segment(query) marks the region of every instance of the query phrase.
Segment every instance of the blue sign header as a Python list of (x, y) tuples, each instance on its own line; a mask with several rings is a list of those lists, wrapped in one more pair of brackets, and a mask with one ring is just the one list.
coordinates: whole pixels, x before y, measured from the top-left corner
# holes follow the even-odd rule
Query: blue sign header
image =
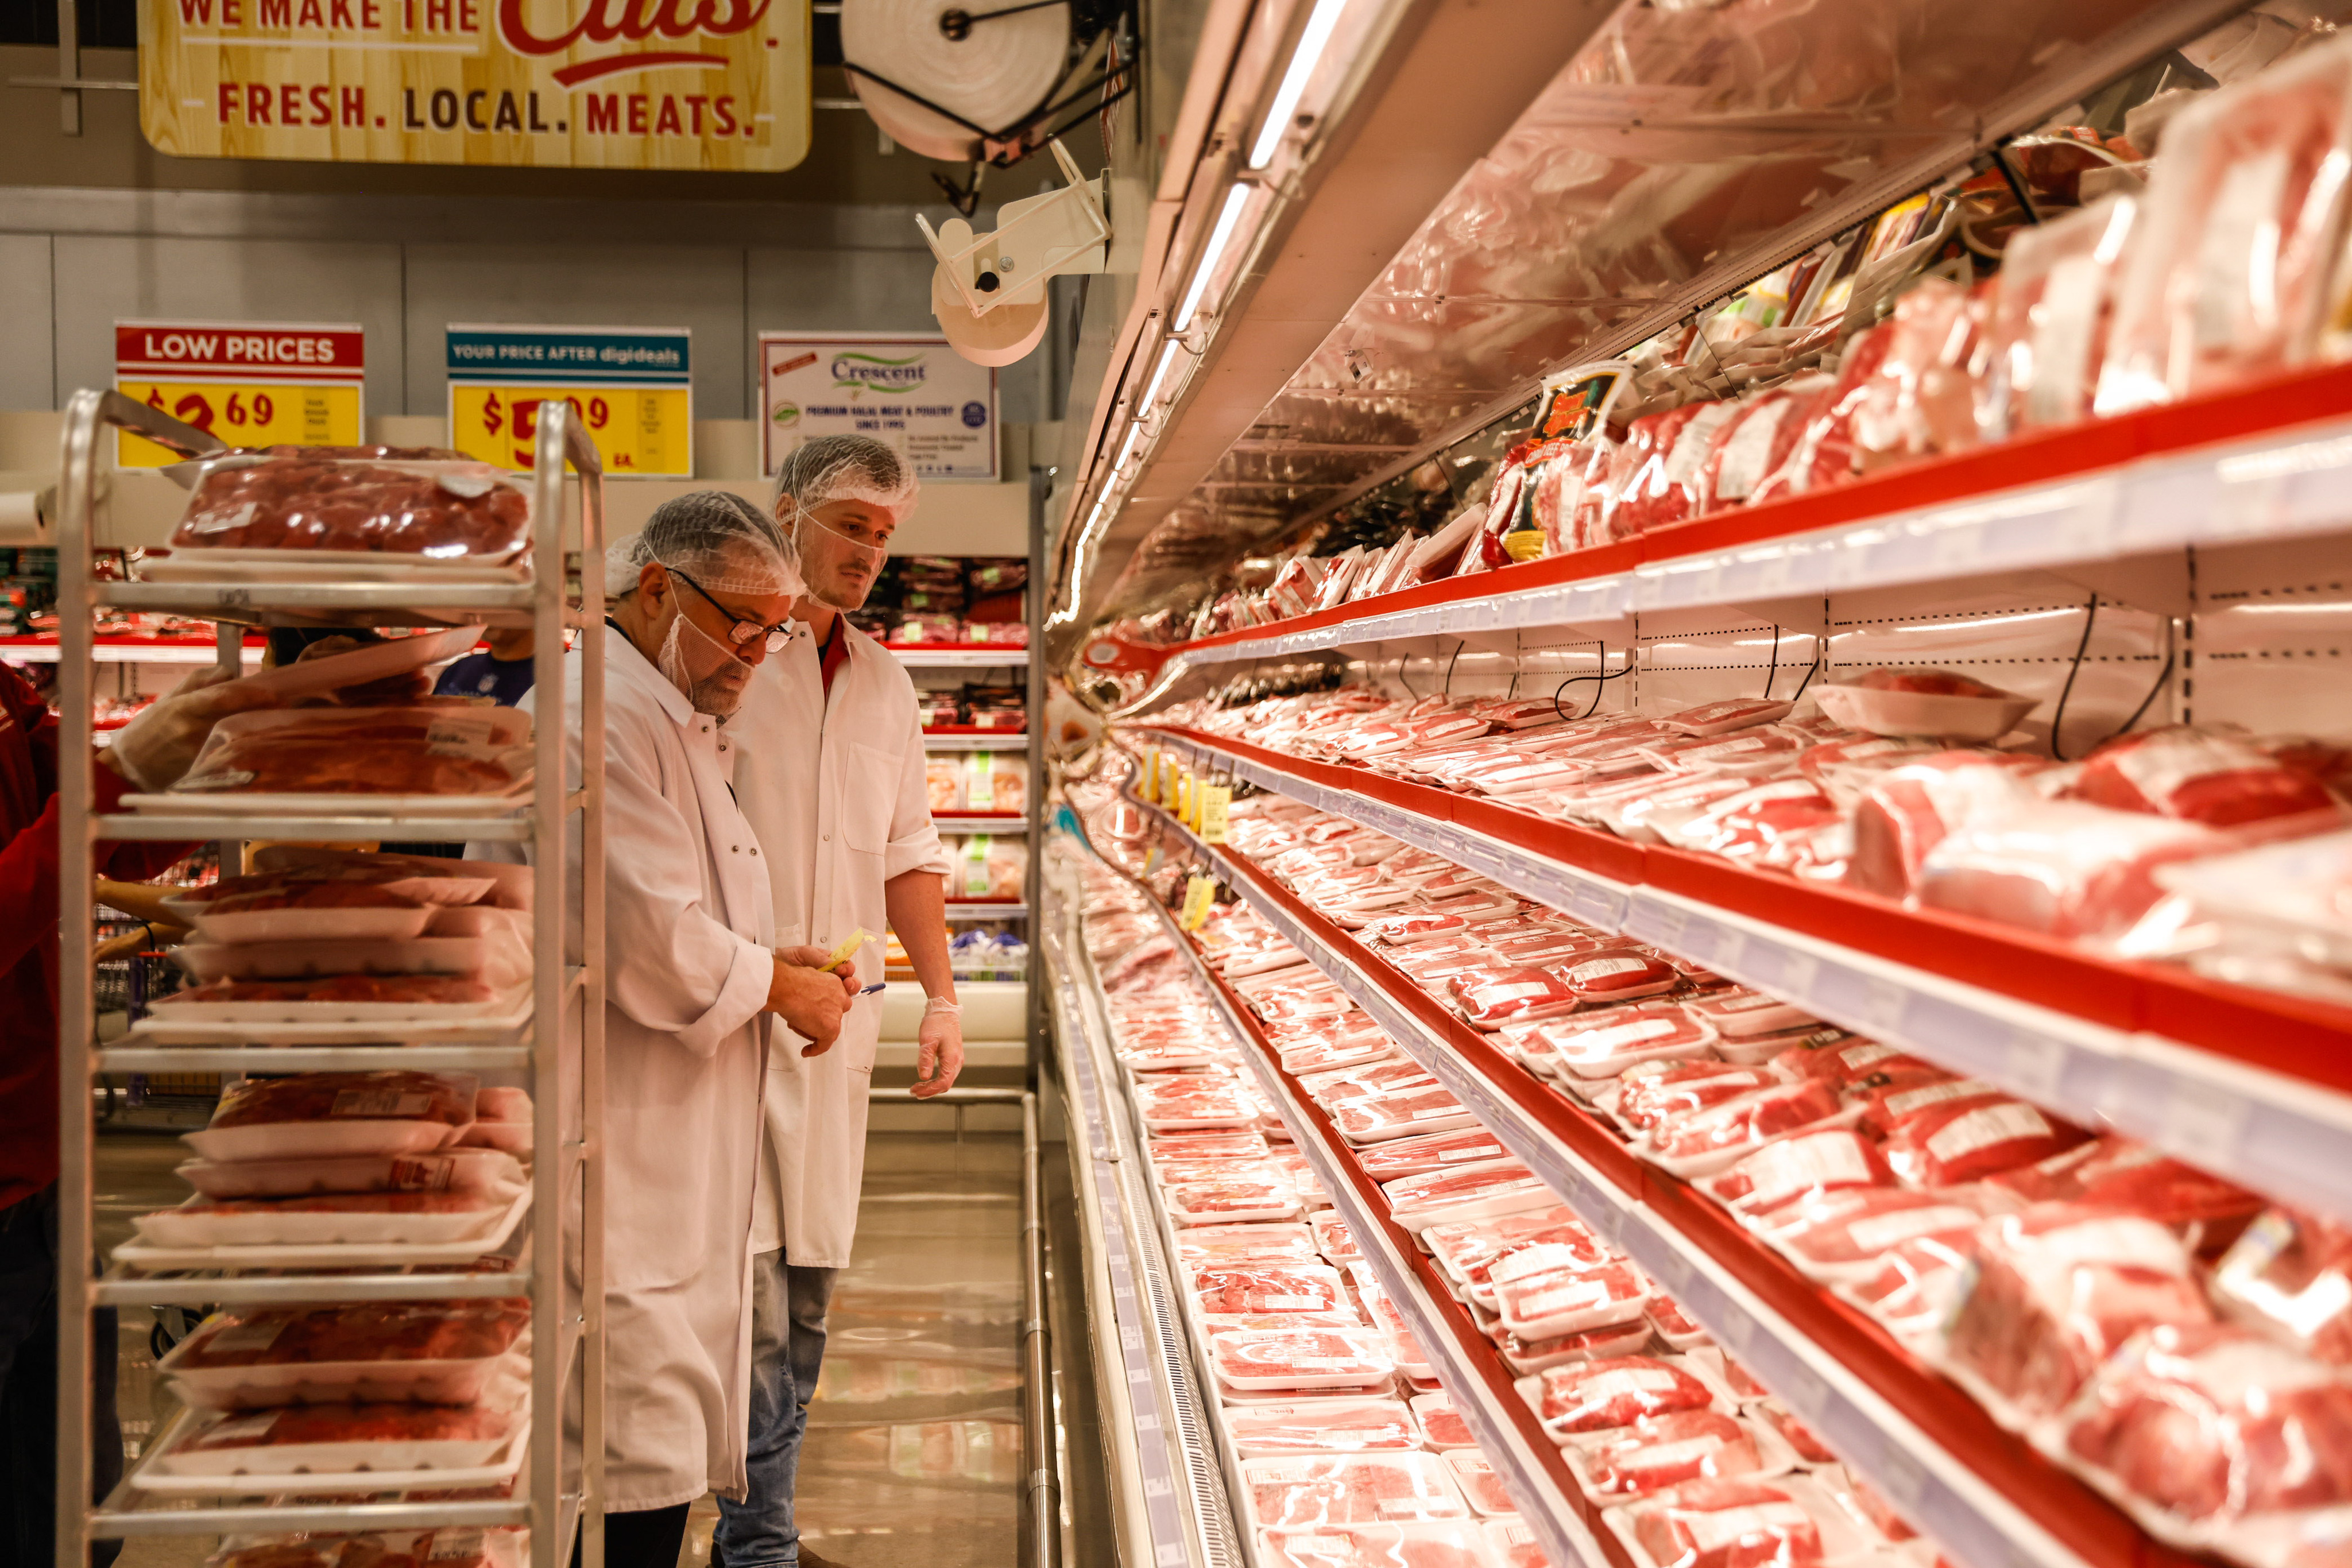
[(536, 381), (573, 384), (583, 382), (685, 387), (690, 381), (690, 330), (452, 325), (446, 330), (446, 361), (448, 377), (454, 381), (513, 382)]

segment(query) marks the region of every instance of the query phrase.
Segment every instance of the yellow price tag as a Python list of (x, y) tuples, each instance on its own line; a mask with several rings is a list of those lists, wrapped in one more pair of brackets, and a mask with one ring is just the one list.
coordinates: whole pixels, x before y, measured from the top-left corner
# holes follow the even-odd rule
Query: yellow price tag
[(683, 387), (567, 386), (541, 384), (507, 384), (453, 381), (449, 386), (451, 445), (467, 455), (517, 472), (532, 468), (539, 412), (542, 405), (570, 398), (576, 402), (607, 474), (692, 477), (691, 392)]
[[(362, 390), (357, 384), (157, 382), (123, 379), (118, 385), (121, 393), (238, 446), (258, 447), (279, 444), (354, 445), (362, 441)], [(119, 434), (117, 462), (122, 467), (152, 467), (180, 462), (180, 455), (124, 431)]]
[(1177, 798), (1177, 764), (1173, 755), (1162, 755), (1160, 789), (1155, 798), (1156, 803), (1165, 807), (1173, 807)]
[(1160, 775), (1160, 754), (1155, 747), (1146, 752), (1138, 792), (1140, 799), (1147, 803), (1156, 804), (1158, 800), (1158, 789)]
[(1186, 932), (1198, 931), (1204, 923), (1213, 906), (1214, 881), (1210, 877), (1194, 873), (1189, 880), (1180, 923)]
[(1191, 802), (1193, 781), (1192, 776), (1187, 772), (1178, 774), (1175, 782), (1175, 789), (1171, 803), (1173, 811), (1179, 822), (1190, 826), (1192, 806)]
[(1213, 845), (1226, 842), (1232, 789), (1224, 786), (1207, 786), (1202, 790), (1200, 835), (1204, 841)]

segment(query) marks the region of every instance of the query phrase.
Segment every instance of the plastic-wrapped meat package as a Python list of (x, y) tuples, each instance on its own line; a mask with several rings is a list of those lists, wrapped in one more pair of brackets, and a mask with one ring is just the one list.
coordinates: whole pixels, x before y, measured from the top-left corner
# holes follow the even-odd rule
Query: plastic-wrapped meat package
[(1475, 1448), (1477, 1444), (1466, 1423), (1447, 1395), (1439, 1393), (1414, 1396), (1409, 1403), (1425, 1447), (1437, 1450)]
[(1545, 1183), (1515, 1159), (1504, 1159), (1482, 1168), (1424, 1171), (1383, 1183), (1383, 1190), (1391, 1205), (1394, 1221), (1414, 1231), (1433, 1223), (1491, 1217), (1549, 1207), (1554, 1201)]
[(1664, 770), (1698, 776), (1727, 774), (1737, 777), (1754, 777), (1786, 771), (1808, 743), (1808, 738), (1765, 724), (1752, 724), (1724, 732), (1703, 735), (1670, 735), (1640, 745), (1638, 752)]
[(1694, 515), (1696, 485), (1720, 434), (1742, 410), (1743, 404), (1727, 402), (1693, 403), (1636, 421), (1629, 429), (1639, 456), (1637, 464), (1618, 503), (1612, 531), (1621, 538), (1679, 522)]
[(1799, 771), (1813, 781), (1843, 809), (1850, 811), (1874, 779), (1893, 768), (1945, 749), (1941, 743), (1916, 737), (1895, 736), (1867, 736), (1827, 740), (1806, 748), (1798, 758)]
[(1869, 785), (1853, 810), (1854, 845), (1846, 884), (1891, 898), (1905, 898), (1914, 892), (1924, 861), (1950, 832), (1978, 816), (2000, 820), (2024, 808), (2037, 799), (2019, 779), (2021, 771), (2041, 766), (2035, 759), (1981, 752), (1952, 751), (1935, 754), (1885, 771)]
[(1816, 1044), (1809, 1040), (1788, 1049), (1770, 1060), (1774, 1072), (1784, 1079), (1823, 1078), (1843, 1088), (1874, 1083), (1887, 1085), (1948, 1078), (1942, 1071), (1892, 1046), (1847, 1035), (1841, 1031), (1831, 1031), (1829, 1037)]
[(172, 787), (176, 794), (304, 793), (424, 795), (502, 794), (530, 779), (530, 716), (517, 711), (461, 703), (388, 708), (277, 708), (234, 714), (216, 724), (189, 772)]
[(2006, 1171), (1989, 1178), (1993, 1186), (2032, 1202), (2061, 1200), (2123, 1208), (2171, 1226), (2199, 1226), (2200, 1252), (2211, 1255), (2237, 1237), (2241, 1224), (2262, 1213), (2264, 1201), (2253, 1194), (2132, 1140), (2113, 1135), (2095, 1138), (2036, 1163)]
[(407, 1401), (467, 1405), (478, 1399), (499, 1361), (529, 1328), (529, 1306), (520, 1301), (361, 1302), (341, 1306), (235, 1308), (215, 1312), (158, 1365), (184, 1401), (209, 1408), (248, 1408), (343, 1401)]
[(1886, 1162), (1907, 1185), (1928, 1188), (1956, 1186), (2040, 1161), (2086, 1139), (2088, 1134), (2024, 1102), (1996, 1095), (1961, 1096), (1921, 1108), (1893, 1121), (1885, 1146)]
[(2263, 1215), (2237, 1239), (2212, 1271), (2211, 1292), (2226, 1315), (2319, 1360), (2340, 1365), (2352, 1365), (2352, 1230), (2333, 1220), (2278, 1207)]
[(1425, 1453), (1370, 1454), (1345, 1456), (1245, 1459), (1241, 1467), (1255, 1518), (1268, 1529), (1465, 1518), (1469, 1511), (1440, 1457)]
[(1465, 1019), (1481, 1030), (1498, 1030), (1507, 1025), (1570, 1013), (1582, 1004), (1574, 985), (1546, 969), (1531, 967), (1479, 967), (1452, 976), (1447, 984)]
[(1630, 1427), (1642, 1417), (1711, 1408), (1719, 1397), (1714, 1389), (1685, 1367), (1649, 1356), (1622, 1356), (1552, 1368), (1538, 1375), (1530, 1400), (1548, 1430), (1560, 1436)]
[(2352, 50), (2337, 41), (2195, 104), (2167, 123), (2161, 159), (2153, 163), (2146, 212), (2119, 287), (2095, 408), (2106, 414), (2234, 383), (2306, 359), (2331, 302), (2327, 297), (2345, 204), (2344, 167), (2352, 128)]
[(1497, 1568), (1555, 1568), (1531, 1527), (1519, 1521), (1496, 1520), (1486, 1523), (1486, 1547)]
[(1374, 1145), (1358, 1153), (1358, 1165), (1376, 1181), (1386, 1182), (1417, 1173), (1452, 1169), (1508, 1158), (1508, 1151), (1492, 1133), (1481, 1126)]
[(968, 755), (964, 766), (963, 804), (961, 809), (968, 811), (1019, 814), (1026, 809), (1027, 765), (1025, 756), (978, 752)]
[(1469, 923), (1459, 915), (1449, 914), (1432, 914), (1422, 908), (1385, 916), (1369, 923), (1363, 929), (1366, 937), (1395, 946), (1409, 946), (1456, 936), (1466, 931)]
[(1484, 1454), (1475, 1449), (1458, 1449), (1443, 1455), (1464, 1497), (1477, 1515), (1483, 1518), (1517, 1517), (1518, 1506)]
[(2162, 896), (2154, 873), (2163, 866), (2233, 848), (2232, 840), (2200, 824), (2060, 800), (2021, 804), (2003, 814), (1971, 819), (1949, 831), (1921, 861), (1914, 891), (1921, 904), (2063, 938), (2098, 937), (2125, 932)]
[(1803, 1026), (1818, 1026), (1820, 1019), (1803, 1009), (1764, 993), (1734, 991), (1693, 998), (1684, 1004), (1695, 1017), (1713, 1026), (1720, 1034), (1729, 1038), (1751, 1037)]
[(1670, 730), (1690, 737), (1713, 737), (1755, 726), (1769, 724), (1788, 716), (1795, 706), (1791, 701), (1759, 698), (1734, 698), (1697, 705), (1661, 716), (1657, 722)]
[(1684, 1162), (1710, 1162), (1722, 1166), (1773, 1137), (1822, 1122), (1840, 1113), (1839, 1097), (1833, 1089), (1816, 1079), (1799, 1083), (1777, 1084), (1685, 1116), (1667, 1121), (1652, 1129), (1639, 1153), (1673, 1166)]
[(233, 1415), (198, 1428), (152, 1461), (164, 1473), (178, 1475), (285, 1474), (454, 1468), (486, 1463), (506, 1444), (520, 1417), (516, 1411), (483, 1406), (446, 1406), (399, 1403), (334, 1403), (285, 1406), (252, 1415)]
[(1703, 1185), (1709, 1195), (1741, 1215), (1767, 1216), (1793, 1204), (1838, 1189), (1890, 1186), (1893, 1176), (1874, 1143), (1847, 1128), (1797, 1134), (1770, 1143)]
[(1611, 1079), (1644, 1061), (1690, 1060), (1709, 1057), (1717, 1039), (1716, 1031), (1675, 1002), (1646, 1001), (1593, 1009), (1569, 1019), (1541, 1022), (1506, 1032), (1505, 1038), (1526, 1062), (1588, 1080)]
[(2095, 1374), (2060, 1419), (2063, 1452), (2134, 1501), (2185, 1523), (2227, 1524), (2257, 1515), (2352, 1502), (2352, 1376), (2243, 1329), (2216, 1324), (2158, 1325), (2137, 1336)]
[(446, 1527), (424, 1531), (388, 1531), (356, 1534), (299, 1533), (278, 1537), (239, 1535), (226, 1538), (204, 1568), (520, 1568), (528, 1560), (529, 1531), (514, 1527)]
[(385, 461), (358, 449), (275, 447), (263, 454), (238, 454), (209, 461), (171, 538), (173, 551), (214, 549), (310, 549), (410, 555), (423, 561), (508, 562), (530, 544), (530, 503), (526, 494), (493, 465), (473, 461)]
[(1974, 384), (1967, 370), (1990, 298), (1940, 277), (1924, 277), (1896, 300), (1887, 351), (1856, 410), (1852, 426), (1859, 469), (1865, 473), (1903, 460), (1969, 446), (1977, 440)]
[(1193, 1294), (1202, 1312), (1215, 1313), (1248, 1313), (1338, 1311), (1348, 1302), (1343, 1283), (1336, 1270), (1316, 1265), (1219, 1265), (1194, 1269), (1192, 1278)]
[(1486, 1221), (1449, 1222), (1433, 1226), (1423, 1233), (1422, 1242), (1453, 1277), (1471, 1285), (1485, 1281), (1491, 1263), (1524, 1246), (1554, 1243), (1570, 1249), (1587, 1267), (1601, 1264), (1611, 1256), (1605, 1247), (1562, 1206), (1547, 1209), (1507, 1216)]
[(1564, 1364), (1631, 1354), (1647, 1349), (1652, 1341), (1647, 1319), (1562, 1335), (1526, 1339), (1496, 1322), (1485, 1326), (1505, 1364), (1515, 1376), (1530, 1376)]
[(1327, 1524), (1306, 1530), (1269, 1530), (1259, 1532), (1260, 1557), (1265, 1568), (1490, 1568), (1480, 1527), (1465, 1520), (1411, 1523)]
[(2158, 1324), (2202, 1324), (2211, 1316), (2183, 1244), (2168, 1228), (2136, 1215), (2075, 1205), (2048, 1204), (1990, 1220), (1978, 1238), (1976, 1279), (1950, 1319), (1947, 1360), (2011, 1408), (1994, 1412), (2016, 1424), (2053, 1412), (2069, 1400), (2093, 1369), (2135, 1332)]
[(1754, 1434), (1740, 1422), (1717, 1411), (1702, 1409), (1643, 1417), (1622, 1432), (1609, 1434), (1580, 1455), (1594, 1492), (1606, 1496), (1636, 1496), (1694, 1481), (1756, 1474), (1766, 1468)]
[(1843, 814), (1811, 779), (1793, 777), (1769, 780), (1716, 802), (1685, 827), (1677, 838), (1683, 846), (1733, 859), (1763, 859), (1802, 838), (1842, 821)]
[(1856, 414), (1867, 398), (1894, 340), (1892, 322), (1868, 328), (1848, 340), (1838, 366), (1836, 381), (1809, 415), (1803, 429), (1780, 465), (1764, 479), (1750, 500), (1752, 505), (1844, 483), (1859, 470), (1853, 428)]
[(1351, 1142), (1369, 1143), (1466, 1126), (1476, 1120), (1449, 1091), (1433, 1085), (1339, 1107), (1332, 1114), (1333, 1124)]
[(926, 785), (929, 810), (935, 814), (951, 814), (961, 810), (965, 779), (961, 758), (949, 756), (930, 756), (926, 758)]
[(2093, 749), (2070, 789), (2071, 798), (2126, 811), (2147, 812), (2221, 828), (2286, 817), (2325, 812), (2322, 826), (2337, 826), (2341, 814), (2332, 795), (2317, 779), (2277, 761), (2242, 737), (2204, 727), (2178, 726), (2116, 737)]
[(956, 899), (1018, 902), (1025, 894), (1026, 852), (1021, 841), (988, 834), (971, 834), (963, 840), (957, 870), (950, 873)]
[(299, 938), (402, 942), (422, 936), (438, 907), (378, 882), (266, 878), (274, 886), (184, 903), (178, 899), (166, 901), (166, 907), (193, 920), (198, 936), (206, 943), (229, 944)]
[(1649, 1568), (1801, 1568), (1823, 1558), (1822, 1533), (1811, 1513), (1785, 1489), (1752, 1480), (1721, 1479), (1694, 1481), (1627, 1510), (1633, 1534), (1649, 1560)]
[(415, 1155), (219, 1162), (194, 1159), (182, 1164), (174, 1172), (206, 1197), (225, 1200), (297, 1197), (321, 1194), (414, 1191), (483, 1194), (508, 1200), (520, 1194), (526, 1180), (521, 1166), (511, 1155), (490, 1149), (456, 1148)]
[[(1971, 1107), (2010, 1101), (2010, 1096), (1985, 1081), (1952, 1078), (1934, 1069), (1919, 1074), (1875, 1074), (1849, 1087), (1849, 1092), (1866, 1094), (1858, 1125), (1871, 1135), (1884, 1139), (1899, 1127), (1916, 1127), (1914, 1120), (1933, 1110), (1964, 1102)], [(1893, 1082), (1878, 1082), (1883, 1075)]]
[(1620, 949), (1601, 951), (1561, 964), (1555, 972), (1570, 995), (1583, 1005), (1594, 1005), (1629, 1001), (1671, 991), (1680, 983), (1681, 976), (1671, 963), (1645, 953)]
[(1767, 1426), (1795, 1451), (1800, 1460), (1809, 1465), (1826, 1465), (1838, 1463), (1838, 1457), (1810, 1427), (1799, 1419), (1776, 1400), (1766, 1399), (1749, 1407), (1748, 1414)]
[(1496, 1260), (1488, 1270), (1496, 1304), (1505, 1328), (1526, 1339), (1543, 1339), (1638, 1322), (1653, 1292), (1649, 1284), (1630, 1265), (1612, 1263), (1593, 1267), (1559, 1260), (1556, 1251), (1535, 1246)]
[(1327, 1260), (1337, 1266), (1361, 1260), (1362, 1249), (1346, 1222), (1334, 1213), (1323, 1212), (1316, 1215), (1308, 1221), (1317, 1252)]
[(1171, 1186), (1163, 1190), (1163, 1199), (1171, 1218), (1181, 1225), (1209, 1223), (1223, 1224), (1258, 1219), (1292, 1219), (1301, 1212), (1295, 1187), (1279, 1177), (1259, 1180), (1223, 1180)]
[(442, 1147), (473, 1119), (477, 1083), (470, 1072), (430, 1073), (390, 1070), (376, 1071), (300, 1073), (275, 1079), (246, 1079), (225, 1091), (205, 1130), (184, 1135), (199, 1155), (211, 1160), (277, 1159), (420, 1153)]
[(1696, 479), (1694, 516), (1748, 503), (1762, 485), (1784, 462), (1802, 434), (1809, 418), (1823, 404), (1834, 385), (1834, 378), (1824, 375), (1801, 376), (1744, 402), (1736, 418), (1724, 426)]
[(1987, 376), (1979, 390), (1979, 429), (1985, 441), (2002, 441), (2021, 429), (2073, 423), (2089, 414), (2098, 381), (2116, 287), (2141, 203), (2133, 195), (2119, 193), (2017, 230), (2005, 246), (1987, 338)]
[(1843, 1294), (1889, 1329), (1927, 1354), (1940, 1352), (1945, 1327), (1957, 1302), (1969, 1284), (1982, 1228), (1973, 1231), (1927, 1234), (1892, 1245), (1862, 1268), (1827, 1270), (1830, 1278), (1842, 1285)]
[(1213, 1263), (1294, 1262), (1311, 1265), (1318, 1257), (1310, 1233), (1303, 1225), (1277, 1223), (1226, 1223), (1188, 1228), (1175, 1234), (1178, 1262), (1189, 1267)]
[(1387, 1383), (1396, 1368), (1381, 1335), (1370, 1329), (1322, 1328), (1228, 1331), (1211, 1336), (1211, 1359), (1219, 1377), (1236, 1390), (1309, 1390), (1324, 1388), (1358, 1389)]
[(1365, 1065), (1315, 1074), (1300, 1081), (1307, 1094), (1328, 1110), (1376, 1098), (1399, 1090), (1428, 1085), (1435, 1081), (1417, 1061), (1399, 1057)]
[(1418, 1450), (1421, 1434), (1406, 1405), (1392, 1398), (1340, 1397), (1262, 1405), (1230, 1405), (1223, 1416), (1241, 1454), (1246, 1458), (1273, 1454)]
[(1711, 1343), (1711, 1337), (1673, 1298), (1662, 1295), (1652, 1298), (1644, 1314), (1658, 1336), (1678, 1351)]
[(1779, 1081), (1768, 1069), (1709, 1060), (1677, 1063), (1651, 1063), (1628, 1071), (1621, 1080), (1612, 1113), (1629, 1129), (1644, 1130), (1685, 1116), (1769, 1086)]
[(471, 977), (422, 974), (392, 976), (350, 975), (299, 980), (217, 980), (174, 994), (168, 1001), (175, 1005), (273, 1003), (379, 1004), (476, 1006), (491, 1002), (497, 997), (490, 988)]
[(394, 1191), (332, 1194), (273, 1199), (218, 1200), (198, 1196), (177, 1207), (136, 1216), (132, 1221), (143, 1244), (173, 1249), (283, 1245), (446, 1243), (484, 1239), (512, 1205), (512, 1198), (477, 1192)]

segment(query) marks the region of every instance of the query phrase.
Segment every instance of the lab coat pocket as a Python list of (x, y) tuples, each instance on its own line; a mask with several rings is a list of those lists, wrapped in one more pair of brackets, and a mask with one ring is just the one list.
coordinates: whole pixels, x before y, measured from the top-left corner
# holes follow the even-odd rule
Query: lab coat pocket
[(835, 797), (840, 803), (840, 824), (845, 844), (854, 851), (878, 855), (887, 850), (898, 770), (898, 759), (893, 752), (855, 741), (844, 749), (840, 764), (843, 773)]

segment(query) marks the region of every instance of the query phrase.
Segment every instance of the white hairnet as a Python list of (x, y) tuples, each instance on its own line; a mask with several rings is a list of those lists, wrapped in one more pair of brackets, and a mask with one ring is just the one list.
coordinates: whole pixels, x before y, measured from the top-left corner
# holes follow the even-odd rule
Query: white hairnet
[(752, 595), (799, 595), (806, 591), (793, 543), (774, 519), (761, 513), (756, 505), (729, 491), (705, 490), (674, 497), (655, 509), (642, 531), (614, 541), (605, 551), (605, 593), (614, 598), (635, 591), (646, 562), (653, 560), (684, 573), (706, 591)]
[(860, 500), (890, 512), (894, 524), (902, 524), (914, 508), (919, 486), (911, 470), (896, 451), (877, 440), (855, 434), (830, 434), (811, 439), (785, 455), (777, 476), (771, 510), (779, 513), (787, 498), (804, 510), (835, 500)]

